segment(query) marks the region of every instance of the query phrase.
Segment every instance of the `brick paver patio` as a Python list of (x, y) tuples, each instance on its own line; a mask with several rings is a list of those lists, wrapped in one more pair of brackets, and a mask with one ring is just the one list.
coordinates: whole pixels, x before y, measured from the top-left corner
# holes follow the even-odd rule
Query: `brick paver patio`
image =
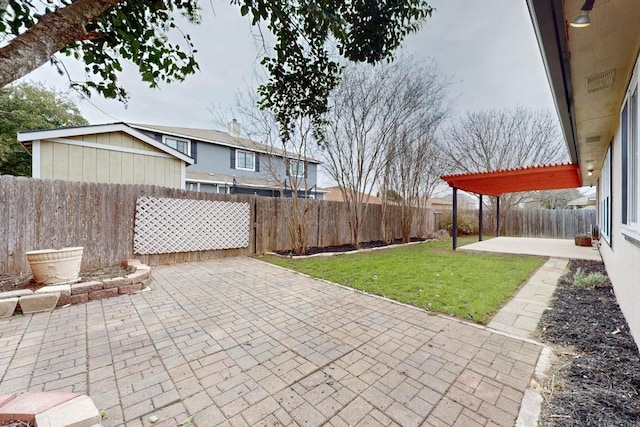
[(541, 349), (540, 345), (325, 283), (245, 257), (155, 268), (150, 292), (76, 305), (34, 315), (17, 316), (0, 321), (0, 393), (59, 390), (88, 394), (109, 417), (103, 425), (150, 426), (149, 415), (160, 417), (154, 426), (174, 426), (193, 415), (193, 425), (299, 425), (504, 426), (513, 426)]

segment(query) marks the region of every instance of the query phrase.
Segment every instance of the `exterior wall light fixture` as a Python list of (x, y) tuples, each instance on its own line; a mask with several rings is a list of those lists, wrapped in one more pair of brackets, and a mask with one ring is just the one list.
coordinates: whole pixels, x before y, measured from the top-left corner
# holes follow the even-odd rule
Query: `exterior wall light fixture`
[(595, 0), (586, 0), (580, 11), (579, 15), (570, 22), (570, 26), (580, 28), (589, 26), (591, 22), (590, 20), (589, 13), (592, 9), (595, 2)]

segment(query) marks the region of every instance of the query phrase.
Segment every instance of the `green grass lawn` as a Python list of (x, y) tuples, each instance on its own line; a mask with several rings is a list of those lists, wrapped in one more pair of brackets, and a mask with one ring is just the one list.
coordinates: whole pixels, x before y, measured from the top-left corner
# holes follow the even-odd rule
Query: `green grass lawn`
[[(455, 252), (451, 250), (451, 239), (446, 239), (421, 244), (362, 253), (300, 259), (294, 259), (271, 256), (260, 257), (265, 261), (319, 278), (423, 308), (472, 320), (479, 323), (486, 323), (490, 317), (517, 289), (544, 262), (543, 258), (528, 256)], [(474, 242), (476, 238), (458, 238), (458, 246)]]

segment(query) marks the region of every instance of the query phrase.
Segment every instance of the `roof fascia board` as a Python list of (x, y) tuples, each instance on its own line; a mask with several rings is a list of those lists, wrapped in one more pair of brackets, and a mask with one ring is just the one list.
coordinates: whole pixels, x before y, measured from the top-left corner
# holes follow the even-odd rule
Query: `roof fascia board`
[(194, 159), (164, 144), (155, 140), (123, 123), (113, 123), (115, 124), (93, 125), (83, 127), (65, 128), (24, 132), (18, 133), (18, 142), (24, 142), (38, 140), (53, 140), (59, 138), (65, 138), (77, 136), (90, 135), (121, 131), (152, 146), (181, 160), (190, 165), (194, 164)]
[(569, 51), (566, 36), (566, 24), (563, 9), (562, 0), (527, 0), (527, 3), (549, 83), (565, 140), (572, 163), (580, 164), (578, 143), (575, 119), (575, 110), (573, 102), (573, 92), (569, 60)]

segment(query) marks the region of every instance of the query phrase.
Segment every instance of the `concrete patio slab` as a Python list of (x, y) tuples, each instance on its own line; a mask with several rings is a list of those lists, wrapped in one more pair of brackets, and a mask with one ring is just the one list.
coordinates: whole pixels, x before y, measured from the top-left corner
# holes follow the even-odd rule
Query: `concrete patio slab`
[(531, 238), (513, 237), (499, 237), (458, 247), (458, 251), (485, 252), (492, 252), (530, 255), (559, 258), (592, 260), (601, 261), (600, 253), (596, 247), (584, 247), (576, 246), (573, 240), (559, 239)]
[(0, 319), (0, 394), (29, 391), (58, 391), (87, 394), (108, 417), (101, 422), (106, 426), (151, 426), (150, 416), (159, 417), (154, 426), (176, 425), (191, 418), (194, 426), (268, 425), (465, 426), (513, 426), (543, 347), (537, 343), (323, 282), (246, 257), (156, 268), (151, 291), (61, 308), (55, 311)]

